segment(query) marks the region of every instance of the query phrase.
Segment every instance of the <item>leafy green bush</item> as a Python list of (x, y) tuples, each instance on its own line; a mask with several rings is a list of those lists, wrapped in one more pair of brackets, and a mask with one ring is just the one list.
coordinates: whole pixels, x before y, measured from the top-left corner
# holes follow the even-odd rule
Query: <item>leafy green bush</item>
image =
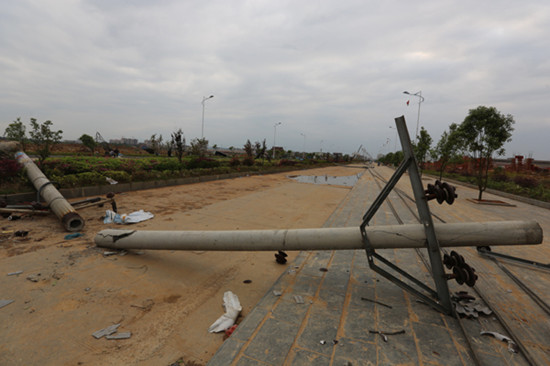
[(186, 167), (193, 170), (196, 169), (201, 169), (214, 168), (220, 166), (220, 163), (217, 161), (212, 159), (201, 157), (196, 157), (198, 158), (194, 158), (187, 163)]
[(246, 166), (253, 166), (255, 161), (254, 162), (254, 158), (250, 157), (245, 157), (242, 162), (243, 165)]
[(278, 165), (281, 166), (294, 166), (298, 163), (296, 161), (285, 159), (281, 159)]
[(132, 180), (132, 176), (128, 173), (125, 171), (106, 171), (103, 173), (104, 179), (108, 177), (120, 183), (124, 183), (129, 182)]
[(514, 178), (514, 182), (518, 185), (525, 188), (534, 188), (538, 186), (539, 184), (537, 179), (532, 177), (522, 175), (518, 175)]
[(7, 182), (14, 181), (18, 177), (21, 170), (21, 166), (16, 160), (12, 159), (0, 159), (0, 182)]

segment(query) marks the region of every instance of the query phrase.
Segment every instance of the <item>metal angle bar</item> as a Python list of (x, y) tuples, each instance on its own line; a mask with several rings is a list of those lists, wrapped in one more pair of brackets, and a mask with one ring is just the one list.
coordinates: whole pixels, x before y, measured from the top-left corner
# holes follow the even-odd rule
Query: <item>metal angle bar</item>
[(374, 258), (375, 257), (397, 272), (424, 289), (430, 293), (431, 295), (436, 296), (437, 294), (434, 290), (429, 287), (422, 282), (417, 279), (388, 260), (380, 255), (376, 253), (373, 253)]
[(550, 264), (546, 264), (518, 257), (508, 255), (500, 253), (493, 252), (482, 247), (478, 247), (477, 250), (482, 256), (495, 257), (501, 258), (507, 260), (535, 267), (536, 268), (547, 270), (550, 270)]
[(413, 287), (388, 272), (369, 260), (369, 264), (371, 269), (389, 280), (398, 286), (419, 298), (435, 309), (446, 314), (447, 310), (441, 304), (437, 302), (433, 299), (419, 291)]
[[(402, 116), (395, 119), (396, 126), (404, 153), (404, 160), (378, 196), (364, 216), (360, 229), (370, 268), (404, 289), (419, 297), (438, 310), (453, 315), (453, 309), (450, 294), (447, 283), (435, 230), (427, 202), (424, 196), (424, 191), (404, 117)], [(374, 249), (370, 242), (366, 232), (366, 227), (369, 222), (406, 170), (408, 170), (413, 191), (415, 196), (417, 208), (424, 231), (433, 276), (436, 287), (436, 291), (430, 288), (393, 264), (375, 253)], [(432, 299), (375, 264), (373, 257), (375, 257), (394, 270), (398, 272), (431, 294), (437, 297), (438, 301)]]
[(453, 312), (451, 298), (441, 256), (439, 244), (436, 236), (433, 221), (425, 195), (420, 175), (410, 140), (404, 117), (402, 116), (395, 119), (396, 125), (402, 145), (404, 157), (413, 160), (409, 167), (409, 176), (421, 222), (424, 226), (426, 235), (426, 239), (431, 267), (439, 301), (449, 314)]
[(410, 159), (405, 159), (399, 166), (373, 203), (363, 217), (363, 221), (361, 227), (365, 227), (377, 211), (401, 177), (406, 171), (411, 161)]

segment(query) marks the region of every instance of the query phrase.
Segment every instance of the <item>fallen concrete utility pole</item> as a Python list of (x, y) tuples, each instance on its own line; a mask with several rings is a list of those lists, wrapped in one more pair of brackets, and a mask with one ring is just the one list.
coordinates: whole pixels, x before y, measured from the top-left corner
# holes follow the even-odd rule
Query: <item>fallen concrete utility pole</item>
[(53, 185), (32, 160), (28, 155), (23, 152), (17, 152), (15, 155), (16, 160), (22, 165), (29, 179), (42, 197), (46, 202), (51, 211), (59, 218), (67, 231), (79, 231), (83, 228), (85, 223), (83, 219), (57, 189)]
[[(360, 229), (356, 227), (344, 228), (297, 229), (279, 230), (221, 231), (142, 231), (109, 229), (100, 231), (95, 238), (95, 243), (100, 247), (119, 249), (187, 250), (218, 251), (338, 250), (349, 249), (364, 249), (364, 243)], [(520, 245), (540, 244), (542, 240), (542, 229), (536, 221), (498, 221), (500, 222), (434, 224), (440, 247)], [(426, 235), (423, 225), (392, 225), (390, 226), (374, 226), (365, 228), (370, 242), (375, 249), (418, 248), (426, 248)]]

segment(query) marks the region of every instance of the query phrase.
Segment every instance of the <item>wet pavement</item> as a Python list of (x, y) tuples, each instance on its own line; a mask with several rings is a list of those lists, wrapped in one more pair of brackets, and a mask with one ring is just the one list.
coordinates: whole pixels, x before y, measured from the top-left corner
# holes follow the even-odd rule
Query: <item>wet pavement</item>
[[(449, 282), (451, 292), (467, 291), (483, 304), (482, 296), (497, 314), (459, 321), (453, 317), (439, 313), (370, 269), (364, 250), (320, 251), (303, 251), (250, 313), (246, 314), (231, 337), (227, 339), (208, 365), (476, 365), (511, 365), (550, 364), (550, 317), (536, 307), (492, 261), (479, 256), (474, 248), (465, 248), (460, 251), (481, 277), (475, 289)], [(547, 233), (550, 228), (550, 210), (486, 194), (486, 198), (506, 201), (516, 205), (507, 207), (476, 205), (466, 199), (477, 196), (477, 191), (458, 186), (459, 199), (453, 206), (430, 204), (431, 211), (447, 222), (458, 222), (536, 219)], [(361, 218), (381, 190), (374, 177), (368, 169), (355, 184), (347, 196), (326, 222), (324, 227), (360, 226)], [(434, 287), (428, 271), (415, 249), (377, 250), (377, 252), (429, 286)], [(546, 301), (550, 303), (550, 273), (514, 265), (505, 264)], [(550, 262), (548, 240), (539, 246), (492, 248), (511, 255), (534, 258), (545, 263)], [(503, 334), (511, 333), (522, 340), (527, 354), (509, 352), (507, 343), (485, 335), (480, 335), (480, 331), (493, 331)], [(388, 196), (404, 224), (417, 222), (405, 199), (399, 199), (393, 192)], [(384, 203), (372, 221), (372, 225), (388, 225), (397, 223), (388, 205)], [(409, 178), (404, 175), (397, 187), (411, 194)], [(388, 179), (393, 171), (384, 167), (370, 168)], [(502, 327), (499, 317), (503, 318), (508, 328)]]

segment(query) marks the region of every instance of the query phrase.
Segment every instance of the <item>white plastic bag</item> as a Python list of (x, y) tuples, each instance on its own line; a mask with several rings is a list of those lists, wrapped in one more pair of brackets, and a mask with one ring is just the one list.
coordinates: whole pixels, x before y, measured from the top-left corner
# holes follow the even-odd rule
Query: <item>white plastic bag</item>
[(223, 305), (226, 311), (223, 315), (219, 318), (209, 327), (208, 331), (212, 333), (217, 332), (221, 332), (231, 328), (235, 322), (239, 314), (242, 310), (242, 308), (238, 298), (235, 294), (230, 291), (224, 293), (223, 299), (224, 301)]

